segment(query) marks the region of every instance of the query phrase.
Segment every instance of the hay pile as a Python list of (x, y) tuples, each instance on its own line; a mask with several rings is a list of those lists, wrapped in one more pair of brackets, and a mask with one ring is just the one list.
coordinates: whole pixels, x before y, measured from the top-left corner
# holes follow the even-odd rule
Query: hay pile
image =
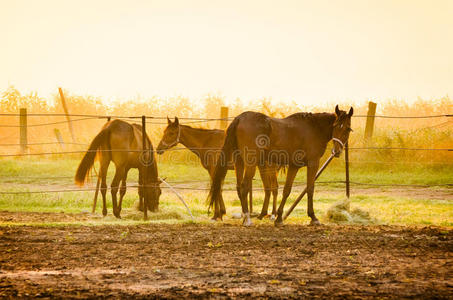
[(335, 203), (330, 207), (328, 209), (326, 213), (326, 217), (329, 222), (338, 223), (368, 224), (375, 223), (374, 219), (370, 217), (369, 213), (359, 208), (354, 208), (351, 212), (350, 205), (350, 199), (346, 199)]

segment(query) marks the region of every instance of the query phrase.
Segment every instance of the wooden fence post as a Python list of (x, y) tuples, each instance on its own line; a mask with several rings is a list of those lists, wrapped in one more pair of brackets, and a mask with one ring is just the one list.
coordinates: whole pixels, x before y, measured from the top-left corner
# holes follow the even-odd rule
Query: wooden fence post
[(227, 128), (228, 124), (228, 114), (229, 108), (224, 106), (223, 105), (220, 109), (220, 128), (224, 130)]
[(59, 129), (55, 128), (54, 129), (54, 133), (56, 137), (56, 138), (60, 145), (63, 150), (65, 148), (65, 144), (61, 133)]
[(20, 150), (23, 154), (27, 152), (28, 137), (27, 136), (27, 109), (25, 108), (20, 108)]
[(373, 102), (370, 101), (369, 103), (367, 117), (364, 137), (365, 143), (367, 143), (371, 142), (372, 137), (374, 129), (374, 125), (376, 109), (377, 104)]
[(77, 143), (73, 128), (71, 120), (69, 114), (65, 99), (62, 89), (59, 86), (59, 92), (63, 107), (68, 123), (68, 125), (72, 139), (74, 143)]

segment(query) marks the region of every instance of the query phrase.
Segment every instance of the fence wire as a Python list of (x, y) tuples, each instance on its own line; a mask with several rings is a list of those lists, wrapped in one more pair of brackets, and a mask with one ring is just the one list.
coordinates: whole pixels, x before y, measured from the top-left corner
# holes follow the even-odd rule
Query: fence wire
[[(72, 154), (76, 154), (94, 152), (145, 152), (142, 150), (118, 149), (99, 149), (97, 150), (78, 150), (70, 151), (50, 152), (28, 153), (5, 154), (1, 154), (0, 157), (12, 157), (33, 156), (56, 155)], [(453, 148), (420, 148), (398, 147), (350, 147), (349, 150), (398, 150), (421, 151), (453, 151)], [(182, 147), (176, 147), (171, 149), (167, 149), (164, 151), (184, 151), (189, 149)], [(221, 151), (217, 148), (191, 148), (191, 150), (204, 150)], [(148, 152), (152, 152), (156, 153), (156, 150), (145, 150)], [(0, 144), (0, 146), (11, 145), (13, 144)], [(78, 144), (80, 145), (88, 145), (86, 144)], [(77, 144), (79, 143), (72, 143)]]
[[(141, 119), (143, 116), (132, 116), (110, 115), (103, 115), (81, 114), (75, 114), (53, 113), (27, 113), (26, 116), (37, 117), (50, 117), (48, 116), (57, 117), (73, 117), (96, 118), (105, 119), (109, 118), (116, 119)], [(375, 118), (382, 118), (405, 119), (415, 119), (432, 118), (453, 117), (453, 114), (440, 114), (436, 115), (409, 116), (400, 116), (378, 115), (372, 116)], [(208, 118), (186, 117), (177, 117), (181, 120), (202, 121), (208, 121), (231, 120), (235, 117), (221, 118)], [(0, 113), (0, 116), (15, 117), (22, 116), (18, 113)], [(161, 120), (167, 120), (167, 117), (157, 116), (144, 116), (148, 119)], [(361, 118), (366, 117), (370, 117), (367, 115), (353, 115), (353, 117), (357, 117)]]
[[(94, 191), (97, 189), (94, 187), (89, 187), (87, 188), (80, 188), (58, 189), (49, 190), (29, 191), (6, 191), (8, 192), (1, 191), (0, 195), (10, 195), (33, 194), (61, 193), (72, 192), (83, 192)], [(421, 187), (425, 188), (434, 187), (453, 187), (453, 184), (380, 184), (360, 182), (354, 181), (350, 181), (350, 184), (355, 185), (378, 187), (396, 186), (399, 187), (415, 187), (419, 188)], [(177, 185), (172, 185), (172, 188), (178, 190), (203, 191), (209, 191), (211, 188), (193, 187), (189, 187)], [(347, 181), (317, 181), (316, 184), (326, 185), (333, 184), (345, 184)], [(126, 188), (153, 187), (152, 185), (127, 185)], [(298, 188), (305, 187), (305, 183), (293, 184), (292, 188)], [(223, 191), (230, 192), (237, 192), (236, 188), (224, 188)], [(264, 191), (268, 190), (270, 191), (273, 189), (257, 188), (253, 188), (252, 191)], [(167, 189), (170, 187), (162, 186), (161, 189)], [(284, 186), (279, 186), (278, 189), (283, 190)], [(107, 190), (112, 190), (111, 186), (104, 189)], [(176, 182), (168, 182), (171, 184), (178, 183)], [(204, 182), (202, 183), (208, 184), (208, 182)]]
[[(72, 114), (50, 113), (32, 113), (25, 116), (30, 117), (78, 117), (70, 121), (74, 122), (98, 119), (122, 119), (137, 123), (143, 116), (126, 116), (104, 115)], [(29, 156), (60, 155), (77, 154), (91, 152), (143, 152), (143, 150), (134, 150), (124, 149), (114, 150), (102, 149), (100, 150), (86, 150), (72, 151), (50, 152), (7, 154), (2, 154), (0, 157), (16, 157)], [(0, 192), (1, 195), (36, 194), (54, 193), (77, 192), (95, 191), (97, 188), (70, 188), (68, 189), (40, 190), (41, 191), (14, 191)], [(453, 151), (453, 149), (447, 148), (421, 148), (399, 147), (349, 147), (349, 150), (397, 150), (420, 151)], [(385, 186), (406, 187), (453, 187), (453, 184), (380, 184), (352, 181), (348, 181), (352, 185), (383, 187)], [(438, 115), (414, 116), (398, 116), (378, 115), (372, 116), (376, 118), (403, 119), (421, 119), (434, 118), (453, 117), (453, 114), (440, 114)], [(205, 118), (181, 117), (180, 120), (184, 120), (184, 123), (198, 123), (214, 121), (229, 121), (234, 119), (234, 117), (224, 118)], [(209, 188), (181, 186), (176, 184), (173, 188), (180, 190), (209, 191)], [(35, 180), (52, 179), (65, 179), (74, 178), (71, 176), (53, 176), (51, 177), (21, 177)], [(63, 124), (68, 122), (68, 120), (34, 124), (27, 125), (33, 127)], [(57, 142), (45, 142), (41, 143), (30, 143), (26, 146), (47, 145), (63, 145)], [(347, 181), (317, 181), (316, 184), (345, 184)], [(191, 183), (208, 184), (210, 182), (197, 181), (176, 181), (171, 183), (187, 184)], [(152, 116), (146, 116), (145, 118), (151, 120), (166, 120), (168, 117)], [(13, 117), (20, 117), (19, 113), (0, 113), (0, 116)], [(176, 147), (165, 151), (178, 151), (187, 150), (187, 148), (180, 147)], [(168, 123), (164, 122), (146, 121), (146, 123), (163, 125)], [(88, 144), (80, 143), (64, 143), (64, 145), (75, 145), (88, 146)], [(6, 147), (13, 146), (21, 146), (21, 144), (0, 144), (0, 146)], [(196, 150), (212, 150), (219, 151), (219, 148), (197, 148)], [(0, 127), (20, 128), (20, 125), (2, 125)], [(440, 127), (451, 123), (448, 121), (443, 123), (432, 126), (430, 127)], [(143, 186), (137, 185), (128, 185), (127, 188), (137, 188)], [(236, 189), (228, 188), (223, 191), (236, 192)], [(253, 191), (264, 191), (264, 188), (254, 188)], [(302, 187), (305, 183), (300, 183), (292, 187)], [(359, 118), (368, 117), (367, 115), (354, 115)], [(284, 188), (280, 185), (279, 189)], [(93, 179), (98, 176), (92, 176)]]

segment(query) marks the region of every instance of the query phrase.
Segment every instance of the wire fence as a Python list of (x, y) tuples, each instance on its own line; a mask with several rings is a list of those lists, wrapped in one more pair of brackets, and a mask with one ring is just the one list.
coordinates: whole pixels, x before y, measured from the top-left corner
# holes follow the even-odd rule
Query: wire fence
[[(0, 195), (12, 195), (35, 194), (57, 193), (78, 192), (96, 191), (96, 187), (88, 187), (86, 188), (75, 188), (55, 189), (47, 190), (25, 191), (1, 191)], [(377, 187), (405, 187), (403, 188), (411, 187), (418, 188), (441, 187), (453, 187), (453, 183), (451, 184), (379, 184), (350, 181), (349, 183), (353, 185)], [(190, 187), (178, 185), (177, 183), (189, 183), (187, 182), (167, 182), (171, 184), (173, 189), (181, 190), (200, 191), (208, 191), (211, 189), (207, 187)], [(317, 181), (316, 184), (320, 185), (343, 184), (347, 181), (333, 180), (331, 181)], [(127, 185), (127, 188), (152, 187), (152, 185)], [(305, 187), (305, 182), (301, 183), (296, 183), (291, 187), (296, 188)], [(223, 189), (223, 191), (232, 192), (237, 192), (236, 188), (227, 187)], [(253, 188), (252, 191), (264, 191), (268, 190), (270, 191), (273, 189), (259, 188)], [(207, 181), (200, 181), (196, 183), (208, 185), (211, 183)], [(277, 190), (283, 190), (284, 187), (280, 185)], [(163, 186), (160, 189), (168, 189), (171, 187)], [(111, 187), (107, 187), (106, 190), (111, 190)]]
[[(58, 155), (77, 154), (91, 152), (101, 153), (104, 152), (143, 152), (143, 150), (121, 149), (100, 149), (96, 150), (80, 150), (68, 151), (50, 152), (28, 153), (2, 154), (0, 154), (0, 157), (10, 157), (33, 156)], [(399, 147), (350, 147), (349, 150), (397, 150), (420, 151), (453, 151), (453, 148), (421, 148)], [(191, 150), (202, 150), (221, 151), (217, 148), (210, 148), (205, 147), (201, 148), (191, 148)], [(164, 150), (166, 151), (187, 151), (187, 148), (179, 147), (174, 148)], [(21, 144), (0, 144), (0, 146), (9, 146), (13, 145), (18, 146)], [(84, 145), (88, 146), (88, 144), (78, 143), (66, 143), (69, 144), (80, 145)], [(36, 145), (43, 144), (59, 144), (57, 143), (36, 143)], [(156, 150), (148, 150), (146, 151), (156, 152)]]
[[(100, 119), (119, 119), (128, 120), (132, 122), (136, 122), (143, 117), (141, 116), (93, 115), (85, 114), (32, 113), (26, 117), (75, 117), (70, 122), (75, 122)], [(88, 152), (109, 152), (113, 151), (118, 152), (143, 152), (143, 150), (132, 150), (128, 149), (120, 150), (113, 150), (101, 149), (99, 150), (80, 150), (49, 152), (29, 153), (1, 154), (0, 158), (36, 156), (59, 155), (80, 154)], [(393, 183), (385, 184), (349, 181), (351, 185), (375, 187), (420, 187), (424, 188), (433, 187), (453, 187), (453, 183), (439, 184), (397, 184)], [(71, 188), (31, 191), (1, 191), (0, 195), (38, 194), (53, 193), (80, 192), (94, 191), (97, 189), (89, 187), (87, 188)], [(349, 147), (349, 150), (356, 151), (391, 150), (426, 151), (445, 151), (452, 152), (453, 148), (422, 148), (400, 147)], [(173, 188), (181, 190), (208, 191), (210, 188), (202, 187), (188, 187), (184, 185), (192, 183), (208, 185), (207, 181), (195, 181), (175, 181), (170, 184), (174, 184)], [(453, 117), (453, 114), (441, 114), (437, 115), (415, 116), (399, 116), (379, 115), (373, 116), (376, 118), (399, 119), (420, 119)], [(198, 123), (216, 121), (231, 121), (234, 117), (224, 118), (203, 118), (181, 117), (184, 123)], [(72, 176), (45, 176), (41, 177), (20, 177), (34, 180), (43, 180), (72, 179)], [(167, 124), (167, 122), (155, 122), (161, 120), (166, 120), (168, 117), (152, 116), (146, 116), (146, 123), (153, 124)], [(67, 123), (68, 120), (26, 125), (29, 127), (37, 127), (54, 125)], [(28, 143), (27, 146), (61, 145), (63, 143), (56, 142), (40, 142), (36, 143)], [(317, 184), (346, 184), (346, 181), (331, 180), (333, 181), (317, 181)], [(0, 113), (0, 116), (7, 117), (19, 117), (21, 114), (13, 113)], [(9, 147), (20, 146), (23, 144), (15, 143), (5, 143), (0, 145), (2, 147)], [(19, 128), (23, 126), (19, 125), (0, 124), (0, 127), (11, 128)], [(68, 145), (87, 146), (90, 144), (73, 142), (73, 143), (66, 142), (62, 145)], [(175, 147), (165, 151), (182, 151), (188, 149), (183, 147)], [(449, 119), (449, 121), (425, 128), (437, 127), (441, 127), (451, 123)], [(210, 150), (219, 151), (219, 148), (196, 148), (195, 150)], [(292, 187), (300, 187), (306, 184), (299, 182)], [(356, 118), (364, 118), (369, 117), (366, 115), (355, 115)], [(232, 191), (236, 192), (236, 188), (226, 188), (225, 191)], [(129, 188), (136, 188), (141, 187), (138, 185), (128, 185)], [(253, 190), (260, 191), (264, 191), (264, 188), (254, 188)], [(349, 163), (363, 163), (363, 161), (359, 162), (352, 161)], [(282, 189), (281, 185), (278, 189)]]

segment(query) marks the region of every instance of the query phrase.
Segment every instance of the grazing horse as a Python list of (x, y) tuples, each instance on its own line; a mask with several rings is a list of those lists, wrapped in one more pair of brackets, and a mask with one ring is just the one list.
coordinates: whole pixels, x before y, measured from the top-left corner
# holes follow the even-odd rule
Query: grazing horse
[[(180, 124), (179, 120), (176, 116), (174, 122), (167, 118), (168, 124), (165, 130), (162, 138), (156, 150), (158, 154), (164, 153), (164, 151), (173, 147), (180, 143), (197, 155), (200, 159), (201, 164), (208, 172), (212, 181), (216, 162), (218, 158), (225, 139), (225, 131), (217, 129), (194, 128), (189, 126)], [(265, 192), (263, 207), (261, 213), (258, 217), (261, 219), (267, 215), (271, 191), (273, 196), (273, 209), (271, 219), (276, 216), (278, 188), (277, 175), (277, 169), (271, 168), (259, 168), (260, 174), (262, 179)], [(243, 166), (235, 169), (238, 180), (237, 184), (238, 196), (243, 173)], [(214, 216), (214, 219), (221, 218), (225, 211), (222, 195), (219, 195), (220, 199), (220, 212)], [(250, 181), (250, 186), (248, 190), (249, 198), (250, 214), (252, 211), (252, 190)], [(227, 169), (234, 170), (234, 164), (228, 164)]]
[[(140, 198), (146, 195), (145, 208), (148, 207), (152, 211), (157, 211), (161, 192), (156, 160), (151, 142), (147, 136), (146, 148), (150, 151), (143, 153), (142, 127), (137, 124), (133, 124), (117, 119), (106, 123), (90, 144), (89, 149), (82, 159), (78, 167), (75, 177), (75, 183), (81, 186), (85, 183), (88, 174), (94, 163), (97, 153), (100, 163), (101, 190), (103, 201), (103, 215), (107, 215), (106, 200), (106, 192), (107, 190), (106, 179), (108, 167), (111, 161), (115, 164), (116, 170), (114, 177), (111, 184), (111, 191), (113, 207), (113, 214), (120, 219), (123, 198), (126, 192), (126, 182), (128, 171), (132, 168), (137, 168), (139, 172), (139, 190)], [(121, 182), (119, 203), (117, 205), (117, 193)], [(144, 217), (147, 218), (147, 209), (144, 209)]]
[(227, 171), (225, 161), (233, 160), (245, 164), (245, 173), (240, 190), (240, 198), (244, 217), (243, 224), (248, 227), (252, 224), (244, 197), (247, 193), (256, 166), (266, 166), (275, 164), (288, 166), (287, 175), (282, 197), (275, 226), (283, 225), (282, 215), (287, 198), (290, 194), (294, 179), (300, 167), (307, 166), (307, 212), (312, 224), (320, 224), (313, 211), (313, 198), (315, 177), (319, 167), (320, 159), (324, 153), (329, 141), (333, 139), (334, 145), (333, 153), (338, 157), (349, 137), (351, 129), (351, 118), (353, 114), (352, 106), (348, 113), (339, 109), (337, 104), (334, 113), (296, 113), (285, 118), (272, 118), (258, 112), (245, 112), (235, 118), (228, 128), (221, 155), (225, 158), (218, 160), (214, 174), (208, 199), (210, 208), (214, 205), (215, 211), (219, 210), (219, 206), (222, 190), (222, 183)]

